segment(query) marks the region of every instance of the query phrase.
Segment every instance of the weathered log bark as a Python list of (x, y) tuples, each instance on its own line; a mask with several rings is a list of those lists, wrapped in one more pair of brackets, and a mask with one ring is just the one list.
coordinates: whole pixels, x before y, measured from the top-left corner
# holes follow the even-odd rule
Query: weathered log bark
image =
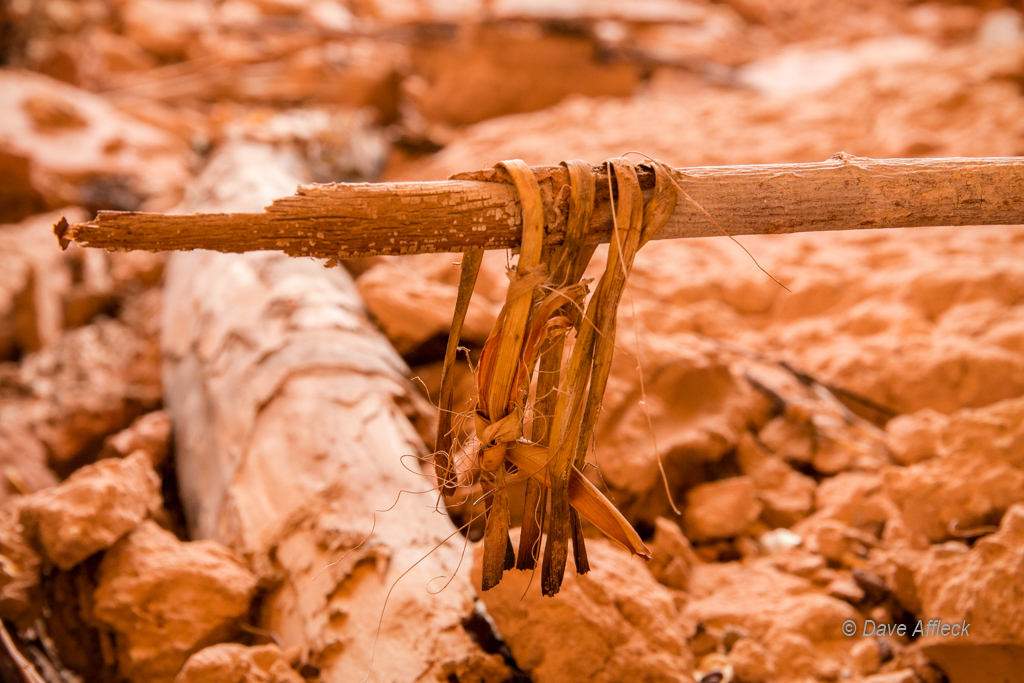
[[(207, 249), (226, 252), (279, 250), (291, 255), (336, 259), (381, 255), (518, 247), (522, 230), (521, 210), (513, 186), (495, 181), (495, 171), (461, 174), (443, 182), (308, 185), (300, 187), (296, 195), (276, 200), (261, 213), (177, 216), (128, 212), (101, 212), (93, 222), (56, 226), (63, 245), (72, 240), (88, 246), (112, 249), (172, 250)], [(715, 221), (732, 235), (947, 225), (1024, 224), (1024, 158), (870, 160), (841, 153), (822, 163), (680, 169), (678, 181), (693, 203), (680, 196), (676, 211), (656, 239), (722, 235)], [(534, 167), (548, 212), (548, 244), (562, 243), (569, 197), (565, 167)], [(591, 240), (607, 243), (611, 228), (608, 181), (604, 167), (593, 167), (599, 181)], [(641, 186), (648, 198), (654, 184), (654, 173), (640, 172)]]
[[(269, 587), (261, 605), (258, 626), (276, 634), (284, 644), (306, 646), (324, 681), (359, 681), (367, 671), (386, 593), (405, 571), (423, 559), (389, 596), (369, 681), (443, 680), (445, 666), (499, 666), (470, 641), (460, 623), (473, 608), (473, 592), (465, 570), (437, 595), (460, 562), (462, 543), (442, 541), (456, 529), (435, 509), (434, 477), (417, 477), (417, 461), (402, 456), (422, 453), (423, 446), (402, 408), (413, 399), (403, 361), (367, 319), (351, 279), (343, 269), (326, 270), (318, 263), (270, 253), (238, 255), (199, 252), (173, 255), (167, 268), (163, 338), (166, 402), (175, 426), (179, 485), (190, 528), (198, 538), (215, 538), (245, 555)], [(221, 152), (197, 183), (191, 208), (247, 210), (298, 181), (299, 163), (291, 156), (259, 146), (235, 146)], [(402, 490), (432, 492), (424, 496), (403, 495), (401, 505), (385, 513)]]

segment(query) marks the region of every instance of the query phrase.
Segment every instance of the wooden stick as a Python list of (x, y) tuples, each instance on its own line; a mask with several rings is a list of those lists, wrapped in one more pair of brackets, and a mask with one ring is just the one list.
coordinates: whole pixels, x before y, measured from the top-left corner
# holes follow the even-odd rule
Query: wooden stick
[[(338, 259), (383, 255), (518, 247), (523, 223), (514, 186), (498, 181), (495, 170), (455, 175), (448, 181), (363, 184), (332, 184), (301, 186), (296, 195), (274, 201), (263, 213), (172, 215), (101, 211), (94, 221), (71, 225), (62, 220), (54, 229), (64, 247), (72, 241), (88, 246), (119, 250), (178, 250), (207, 249), (225, 252), (280, 250), (290, 255)], [(1024, 157), (872, 160), (841, 153), (822, 163), (693, 168), (680, 170), (682, 188), (732, 235), (768, 234), (851, 229), (1024, 223)], [(569, 200), (565, 167), (533, 167), (540, 185), (549, 222), (548, 244), (562, 243)], [(689, 201), (679, 201), (674, 214), (656, 239), (716, 236), (722, 232)], [(590, 240), (607, 243), (611, 226), (607, 182), (600, 182)], [(639, 176), (646, 198), (654, 189), (654, 172), (641, 167)], [(604, 181), (606, 172), (600, 165), (592, 169)]]
[(0, 640), (9, 656), (13, 659), (21, 674), (26, 683), (47, 683), (47, 681), (40, 675), (35, 667), (18, 649), (2, 621), (0, 621)]

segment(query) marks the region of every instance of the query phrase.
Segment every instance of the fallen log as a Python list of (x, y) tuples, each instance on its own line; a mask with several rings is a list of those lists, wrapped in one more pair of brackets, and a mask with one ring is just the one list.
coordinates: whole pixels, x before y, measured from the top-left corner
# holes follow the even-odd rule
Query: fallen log
[[(516, 190), (493, 170), (455, 175), (448, 181), (304, 185), (294, 195), (273, 201), (262, 213), (214, 213), (179, 215), (102, 211), (94, 221), (76, 224), (59, 223), (54, 229), (63, 246), (73, 242), (106, 249), (177, 250), (205, 249), (224, 252), (279, 250), (290, 255), (342, 259), (379, 255), (515, 248), (522, 235), (522, 214)], [(841, 153), (824, 162), (816, 163), (678, 169), (676, 180), (683, 193), (675, 211), (655, 239), (733, 235), (774, 234), (813, 231), (953, 225), (1024, 224), (1024, 157), (872, 160)], [(564, 166), (531, 168), (540, 185), (547, 218), (546, 245), (563, 243), (569, 199), (568, 172)], [(598, 181), (590, 241), (607, 242), (611, 233), (610, 186), (603, 165), (591, 167)], [(640, 167), (639, 180), (646, 202), (653, 191), (655, 176), (650, 167)]]
[[(465, 571), (455, 576), (464, 547), (449, 519), (434, 509), (433, 477), (418, 477), (415, 458), (425, 449), (406, 414), (415, 398), (403, 361), (366, 317), (356, 289), (345, 269), (324, 270), (319, 264), (272, 253), (237, 255), (200, 252), (172, 255), (167, 266), (162, 342), (166, 407), (174, 423), (179, 490), (192, 537), (217, 539), (247, 558), (265, 589), (255, 616), (255, 632), (270, 634), (285, 647), (299, 646), (325, 681), (360, 681), (376, 651), (370, 680), (433, 681), (477, 667), (504, 670), (504, 662), (476, 646), (460, 623), (472, 613), (474, 594)], [(263, 145), (235, 143), (219, 151), (190, 191), (207, 209), (255, 207), (294, 182), (303, 165), (295, 156)], [(402, 491), (430, 491), (424, 496), (402, 495), (397, 507), (385, 513)]]

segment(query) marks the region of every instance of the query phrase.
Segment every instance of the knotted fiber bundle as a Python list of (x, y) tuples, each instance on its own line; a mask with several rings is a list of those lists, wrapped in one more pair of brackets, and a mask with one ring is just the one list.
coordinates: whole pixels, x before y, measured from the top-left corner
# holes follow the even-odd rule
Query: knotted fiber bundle
[[(523, 234), (519, 258), (504, 305), (483, 348), (476, 371), (477, 395), (473, 418), (476, 435), (474, 474), (483, 489), (486, 507), (482, 587), (485, 591), (498, 584), (505, 569), (535, 569), (543, 536), (542, 588), (545, 595), (555, 595), (561, 587), (571, 538), (577, 573), (589, 571), (580, 515), (635, 555), (650, 558), (650, 552), (631, 525), (581, 471), (593, 436), (611, 367), (618, 307), (636, 252), (664, 226), (675, 209), (677, 193), (671, 169), (655, 159), (648, 162), (657, 177), (652, 197), (645, 206), (635, 166), (626, 158), (614, 158), (603, 165), (613, 198), (614, 227), (606, 268), (588, 302), (588, 285), (580, 281), (597, 245), (587, 240), (595, 207), (596, 177), (590, 165), (581, 161), (562, 162), (570, 178), (567, 227), (562, 245), (545, 245), (545, 206), (537, 180), (523, 160), (504, 161), (497, 165), (503, 179), (516, 187), (522, 212)], [(482, 259), (481, 249), (464, 254), (459, 291), (443, 368), (434, 461), (441, 491), (450, 497), (457, 486), (452, 454), (459, 450), (452, 409), (455, 361), (462, 327)], [(517, 555), (509, 536), (509, 483), (526, 477), (523, 526)], [(575, 340), (564, 368), (563, 358), (569, 330), (575, 330)], [(530, 399), (535, 374), (537, 385)]]

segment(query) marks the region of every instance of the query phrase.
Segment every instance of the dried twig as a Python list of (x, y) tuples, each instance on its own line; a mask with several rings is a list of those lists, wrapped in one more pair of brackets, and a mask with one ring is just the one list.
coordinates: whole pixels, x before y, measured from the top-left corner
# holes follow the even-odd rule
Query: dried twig
[(6, 626), (0, 619), (0, 640), (3, 644), (5, 649), (15, 663), (27, 683), (48, 683), (38, 672), (35, 667), (18, 649), (6, 628)]
[[(499, 172), (492, 169), (437, 182), (309, 185), (300, 187), (296, 195), (274, 201), (263, 213), (171, 215), (102, 211), (94, 221), (72, 225), (62, 222), (56, 229), (61, 242), (112, 249), (171, 250), (208, 249), (229, 252), (278, 249), (292, 255), (336, 259), (380, 255), (518, 247), (522, 237), (522, 213), (515, 187), (497, 181)], [(871, 160), (841, 153), (822, 163), (677, 169), (676, 181), (693, 202), (681, 201), (655, 240), (721, 235), (717, 222), (732, 236), (852, 229), (952, 225), (1024, 224), (1024, 157)], [(558, 245), (565, 240), (569, 198), (569, 171), (563, 166), (532, 168), (540, 189), (548, 224), (546, 243)], [(608, 189), (598, 182), (590, 241), (609, 242), (612, 226)], [(637, 172), (646, 200), (654, 190), (655, 172), (650, 168)], [(595, 178), (603, 177), (601, 167), (590, 167)]]

